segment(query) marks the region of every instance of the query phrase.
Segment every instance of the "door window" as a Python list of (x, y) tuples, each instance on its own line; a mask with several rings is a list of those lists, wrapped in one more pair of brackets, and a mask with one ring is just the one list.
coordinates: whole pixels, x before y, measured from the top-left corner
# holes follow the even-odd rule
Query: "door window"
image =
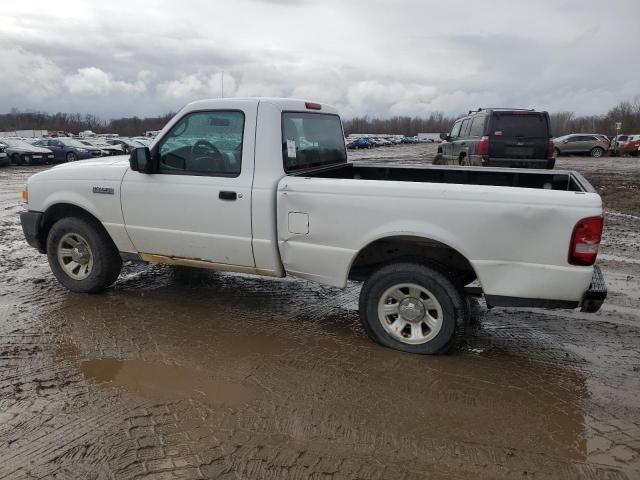
[(450, 136), (451, 138), (455, 138), (459, 136), (460, 131), (462, 123), (461, 121), (455, 123), (451, 131)]
[(472, 122), (470, 131), (468, 136), (475, 137), (479, 137), (483, 135), (484, 129), (485, 117), (481, 115), (474, 117)]
[(237, 177), (240, 173), (241, 168), (243, 133), (244, 129), (244, 114), (239, 111), (206, 111), (190, 113), (177, 122), (162, 140), (159, 146), (159, 173), (172, 174)]
[(467, 119), (463, 121), (460, 131), (460, 136), (463, 137), (467, 136), (467, 132), (470, 121), (470, 119)]

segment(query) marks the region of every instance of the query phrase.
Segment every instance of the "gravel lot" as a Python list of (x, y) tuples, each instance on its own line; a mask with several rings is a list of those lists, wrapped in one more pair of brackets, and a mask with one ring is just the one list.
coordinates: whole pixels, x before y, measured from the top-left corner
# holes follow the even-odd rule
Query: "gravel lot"
[[(128, 266), (115, 286), (103, 295), (77, 295), (60, 288), (50, 272), (45, 258), (26, 245), (18, 222), (19, 192), (29, 175), (46, 167), (13, 167), (0, 170), (0, 478), (113, 479), (225, 478), (498, 479), (640, 479), (640, 159), (590, 159), (573, 157), (559, 159), (557, 168), (581, 170), (603, 194), (607, 212), (606, 231), (600, 261), (611, 291), (604, 307), (597, 315), (570, 311), (515, 310), (478, 308), (480, 327), (461, 332), (455, 352), (443, 357), (419, 357), (386, 349), (369, 342), (357, 319), (357, 283), (344, 290), (323, 287), (295, 279), (269, 280), (257, 277), (173, 269), (166, 266)], [(353, 161), (431, 163), (433, 145), (415, 145), (351, 152)]]

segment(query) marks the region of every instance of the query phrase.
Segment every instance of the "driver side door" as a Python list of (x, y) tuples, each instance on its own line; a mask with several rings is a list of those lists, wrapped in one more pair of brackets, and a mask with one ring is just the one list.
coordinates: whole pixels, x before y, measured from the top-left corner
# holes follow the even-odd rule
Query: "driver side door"
[(255, 102), (229, 101), (223, 110), (186, 111), (153, 146), (152, 155), (158, 157), (158, 172), (151, 174), (128, 170), (123, 179), (121, 193), (122, 209), (127, 232), (138, 253), (166, 256), (178, 261), (190, 260), (248, 267), (255, 266), (252, 248), (251, 221), (251, 191), (254, 162), (254, 146), (257, 106)]

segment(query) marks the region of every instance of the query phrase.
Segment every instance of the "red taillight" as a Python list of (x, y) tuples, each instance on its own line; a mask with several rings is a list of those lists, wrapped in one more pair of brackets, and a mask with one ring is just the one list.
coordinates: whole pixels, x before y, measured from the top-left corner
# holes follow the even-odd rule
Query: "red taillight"
[(574, 228), (571, 240), (569, 252), (568, 261), (571, 265), (588, 266), (595, 264), (603, 228), (603, 216), (585, 218), (579, 221)]
[(305, 102), (305, 107), (308, 109), (317, 110), (321, 110), (321, 104), (313, 102)]
[(489, 138), (490, 137), (486, 136), (481, 137), (481, 138), (477, 148), (477, 154), (483, 156), (488, 156), (489, 154)]
[(547, 156), (549, 159), (554, 158), (555, 152), (555, 146), (554, 141), (551, 137), (548, 142), (548, 154)]

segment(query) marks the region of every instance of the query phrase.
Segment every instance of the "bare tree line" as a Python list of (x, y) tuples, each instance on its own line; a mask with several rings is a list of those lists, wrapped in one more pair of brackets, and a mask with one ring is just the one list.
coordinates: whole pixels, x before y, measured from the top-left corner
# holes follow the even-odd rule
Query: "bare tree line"
[(76, 133), (86, 130), (90, 130), (96, 133), (117, 133), (123, 136), (136, 136), (150, 130), (159, 130), (173, 117), (174, 113), (170, 113), (157, 117), (142, 118), (136, 117), (113, 119), (105, 121), (92, 114), (64, 113), (51, 114), (42, 112), (22, 112), (15, 109), (9, 113), (0, 115), (0, 131), (33, 130), (44, 130)]
[[(21, 112), (14, 108), (10, 113), (0, 114), (0, 131), (29, 130), (40, 130), (61, 131), (77, 133), (84, 130), (91, 130), (97, 133), (115, 133), (125, 136), (133, 136), (140, 135), (149, 130), (160, 130), (172, 117), (175, 113), (168, 113), (161, 116), (144, 118), (134, 117), (105, 120), (90, 114), (67, 113)], [(599, 133), (611, 135), (616, 134), (615, 123), (622, 122), (622, 133), (640, 133), (640, 95), (633, 102), (625, 101), (617, 105), (604, 114), (598, 115), (578, 116), (574, 112), (562, 111), (550, 114), (553, 135), (558, 136), (570, 133)], [(345, 134), (360, 133), (398, 134), (412, 136), (421, 133), (447, 132), (459, 116), (446, 116), (441, 112), (433, 112), (423, 117), (396, 116), (388, 118), (371, 117), (367, 116), (348, 119), (344, 121)]]

